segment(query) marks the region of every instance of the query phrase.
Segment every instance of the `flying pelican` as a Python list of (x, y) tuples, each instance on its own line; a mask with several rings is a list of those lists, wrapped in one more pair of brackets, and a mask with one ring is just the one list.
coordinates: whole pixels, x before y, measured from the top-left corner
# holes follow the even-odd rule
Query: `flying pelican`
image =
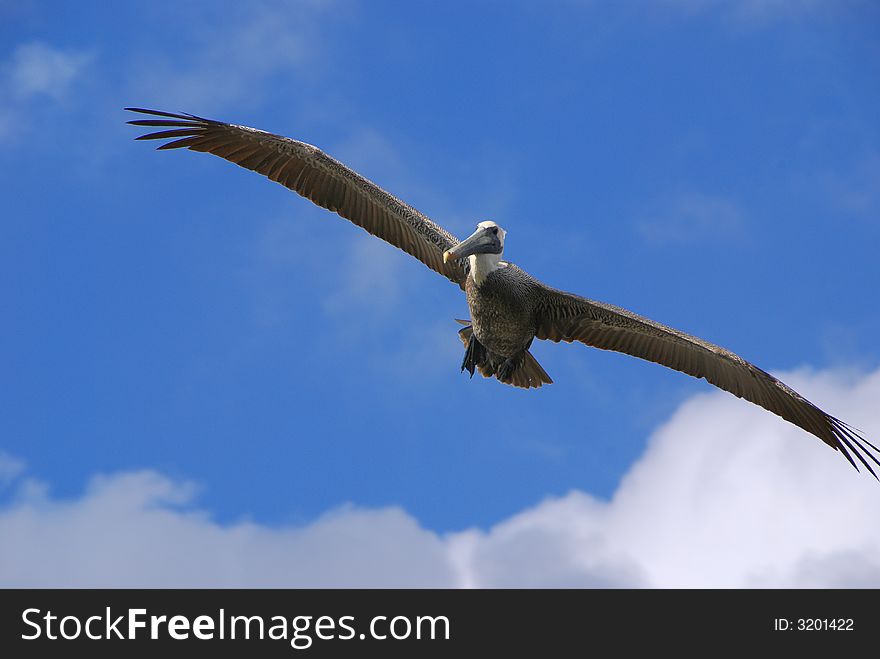
[(497, 378), (500, 382), (523, 388), (539, 387), (553, 382), (529, 351), (533, 339), (582, 343), (648, 360), (699, 378), (766, 409), (810, 433), (838, 451), (858, 470), (854, 457), (877, 479), (869, 459), (880, 467), (880, 461), (869, 449), (880, 450), (847, 424), (825, 412), (774, 377), (730, 351), (615, 306), (587, 299), (546, 286), (512, 263), (502, 260), (506, 231), (493, 221), (480, 222), (474, 233), (463, 242), (407, 204), (310, 144), (251, 128), (208, 119), (189, 114), (176, 114), (139, 108), (125, 108), (154, 118), (130, 121), (132, 125), (162, 128), (158, 131), (142, 135), (137, 140), (172, 139), (158, 150), (183, 148), (210, 153), (270, 178), (404, 251), (461, 287), (465, 292), (471, 318), (458, 333), (466, 348), (461, 370)]

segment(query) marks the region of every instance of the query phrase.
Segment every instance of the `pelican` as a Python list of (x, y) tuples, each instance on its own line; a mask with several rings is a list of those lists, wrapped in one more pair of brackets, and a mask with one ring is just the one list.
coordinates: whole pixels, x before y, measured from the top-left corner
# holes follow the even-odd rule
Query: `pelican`
[(534, 339), (580, 343), (641, 358), (705, 380), (719, 388), (758, 405), (809, 432), (843, 455), (857, 471), (857, 460), (877, 479), (869, 460), (880, 467), (879, 449), (847, 424), (823, 411), (779, 380), (730, 351), (623, 309), (551, 288), (503, 258), (506, 231), (493, 221), (480, 222), (471, 236), (462, 241), (407, 204), (312, 145), (253, 128), (187, 115), (137, 108), (125, 110), (152, 116), (127, 123), (161, 130), (138, 136), (138, 140), (169, 139), (158, 150), (183, 148), (210, 153), (261, 174), (346, 219), (414, 257), (464, 290), (471, 318), (458, 333), (466, 349), (461, 369), (517, 387), (536, 388), (553, 382), (529, 351)]

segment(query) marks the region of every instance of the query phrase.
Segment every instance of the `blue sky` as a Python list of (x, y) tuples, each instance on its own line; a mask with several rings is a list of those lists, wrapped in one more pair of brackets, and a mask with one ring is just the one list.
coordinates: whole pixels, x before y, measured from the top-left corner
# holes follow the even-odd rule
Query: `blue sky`
[[(305, 526), (343, 505), (368, 510), (400, 508), (432, 534), (490, 527), (542, 501), (576, 492), (609, 501), (656, 431), (685, 402), (711, 387), (658, 366), (580, 346), (535, 345), (534, 352), (556, 384), (529, 393), (458, 373), (462, 352), (453, 319), (468, 314), (460, 291), (419, 263), (264, 178), (200, 153), (156, 153), (126, 125), (125, 105), (182, 111), (261, 128), (317, 144), (463, 238), (479, 220), (492, 219), (508, 230), (505, 257), (553, 286), (626, 307), (729, 348), (769, 371), (831, 372), (866, 378), (880, 363), (877, 250), (880, 239), (880, 13), (873, 3), (706, 1), (507, 3), (312, 2), (296, 3), (0, 3), (0, 158), (4, 203), (0, 231), (0, 299), (3, 303), (0, 447), (10, 473), (44, 484), (53, 501), (78, 501), (95, 475), (149, 471), (198, 485), (198, 507), (221, 525), (248, 520), (272, 529)], [(790, 455), (817, 440), (795, 430), (785, 447)], [(10, 507), (23, 495), (20, 483), (0, 491)], [(865, 430), (874, 417), (852, 418), (828, 409)]]

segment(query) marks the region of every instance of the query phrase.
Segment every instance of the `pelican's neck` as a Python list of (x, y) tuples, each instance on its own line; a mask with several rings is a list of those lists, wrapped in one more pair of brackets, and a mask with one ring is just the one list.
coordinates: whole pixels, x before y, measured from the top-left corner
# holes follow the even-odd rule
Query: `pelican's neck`
[(474, 281), (478, 286), (482, 284), (488, 275), (495, 270), (506, 266), (507, 264), (501, 260), (501, 254), (477, 254), (469, 256), (470, 274)]

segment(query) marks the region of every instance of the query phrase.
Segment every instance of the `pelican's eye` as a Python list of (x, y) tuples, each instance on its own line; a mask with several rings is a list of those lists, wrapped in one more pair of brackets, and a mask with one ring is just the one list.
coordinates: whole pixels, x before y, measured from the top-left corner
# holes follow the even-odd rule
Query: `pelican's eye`
[(492, 233), (495, 235), (499, 234), (498, 233), (498, 227), (496, 226), (497, 227), (492, 227)]

